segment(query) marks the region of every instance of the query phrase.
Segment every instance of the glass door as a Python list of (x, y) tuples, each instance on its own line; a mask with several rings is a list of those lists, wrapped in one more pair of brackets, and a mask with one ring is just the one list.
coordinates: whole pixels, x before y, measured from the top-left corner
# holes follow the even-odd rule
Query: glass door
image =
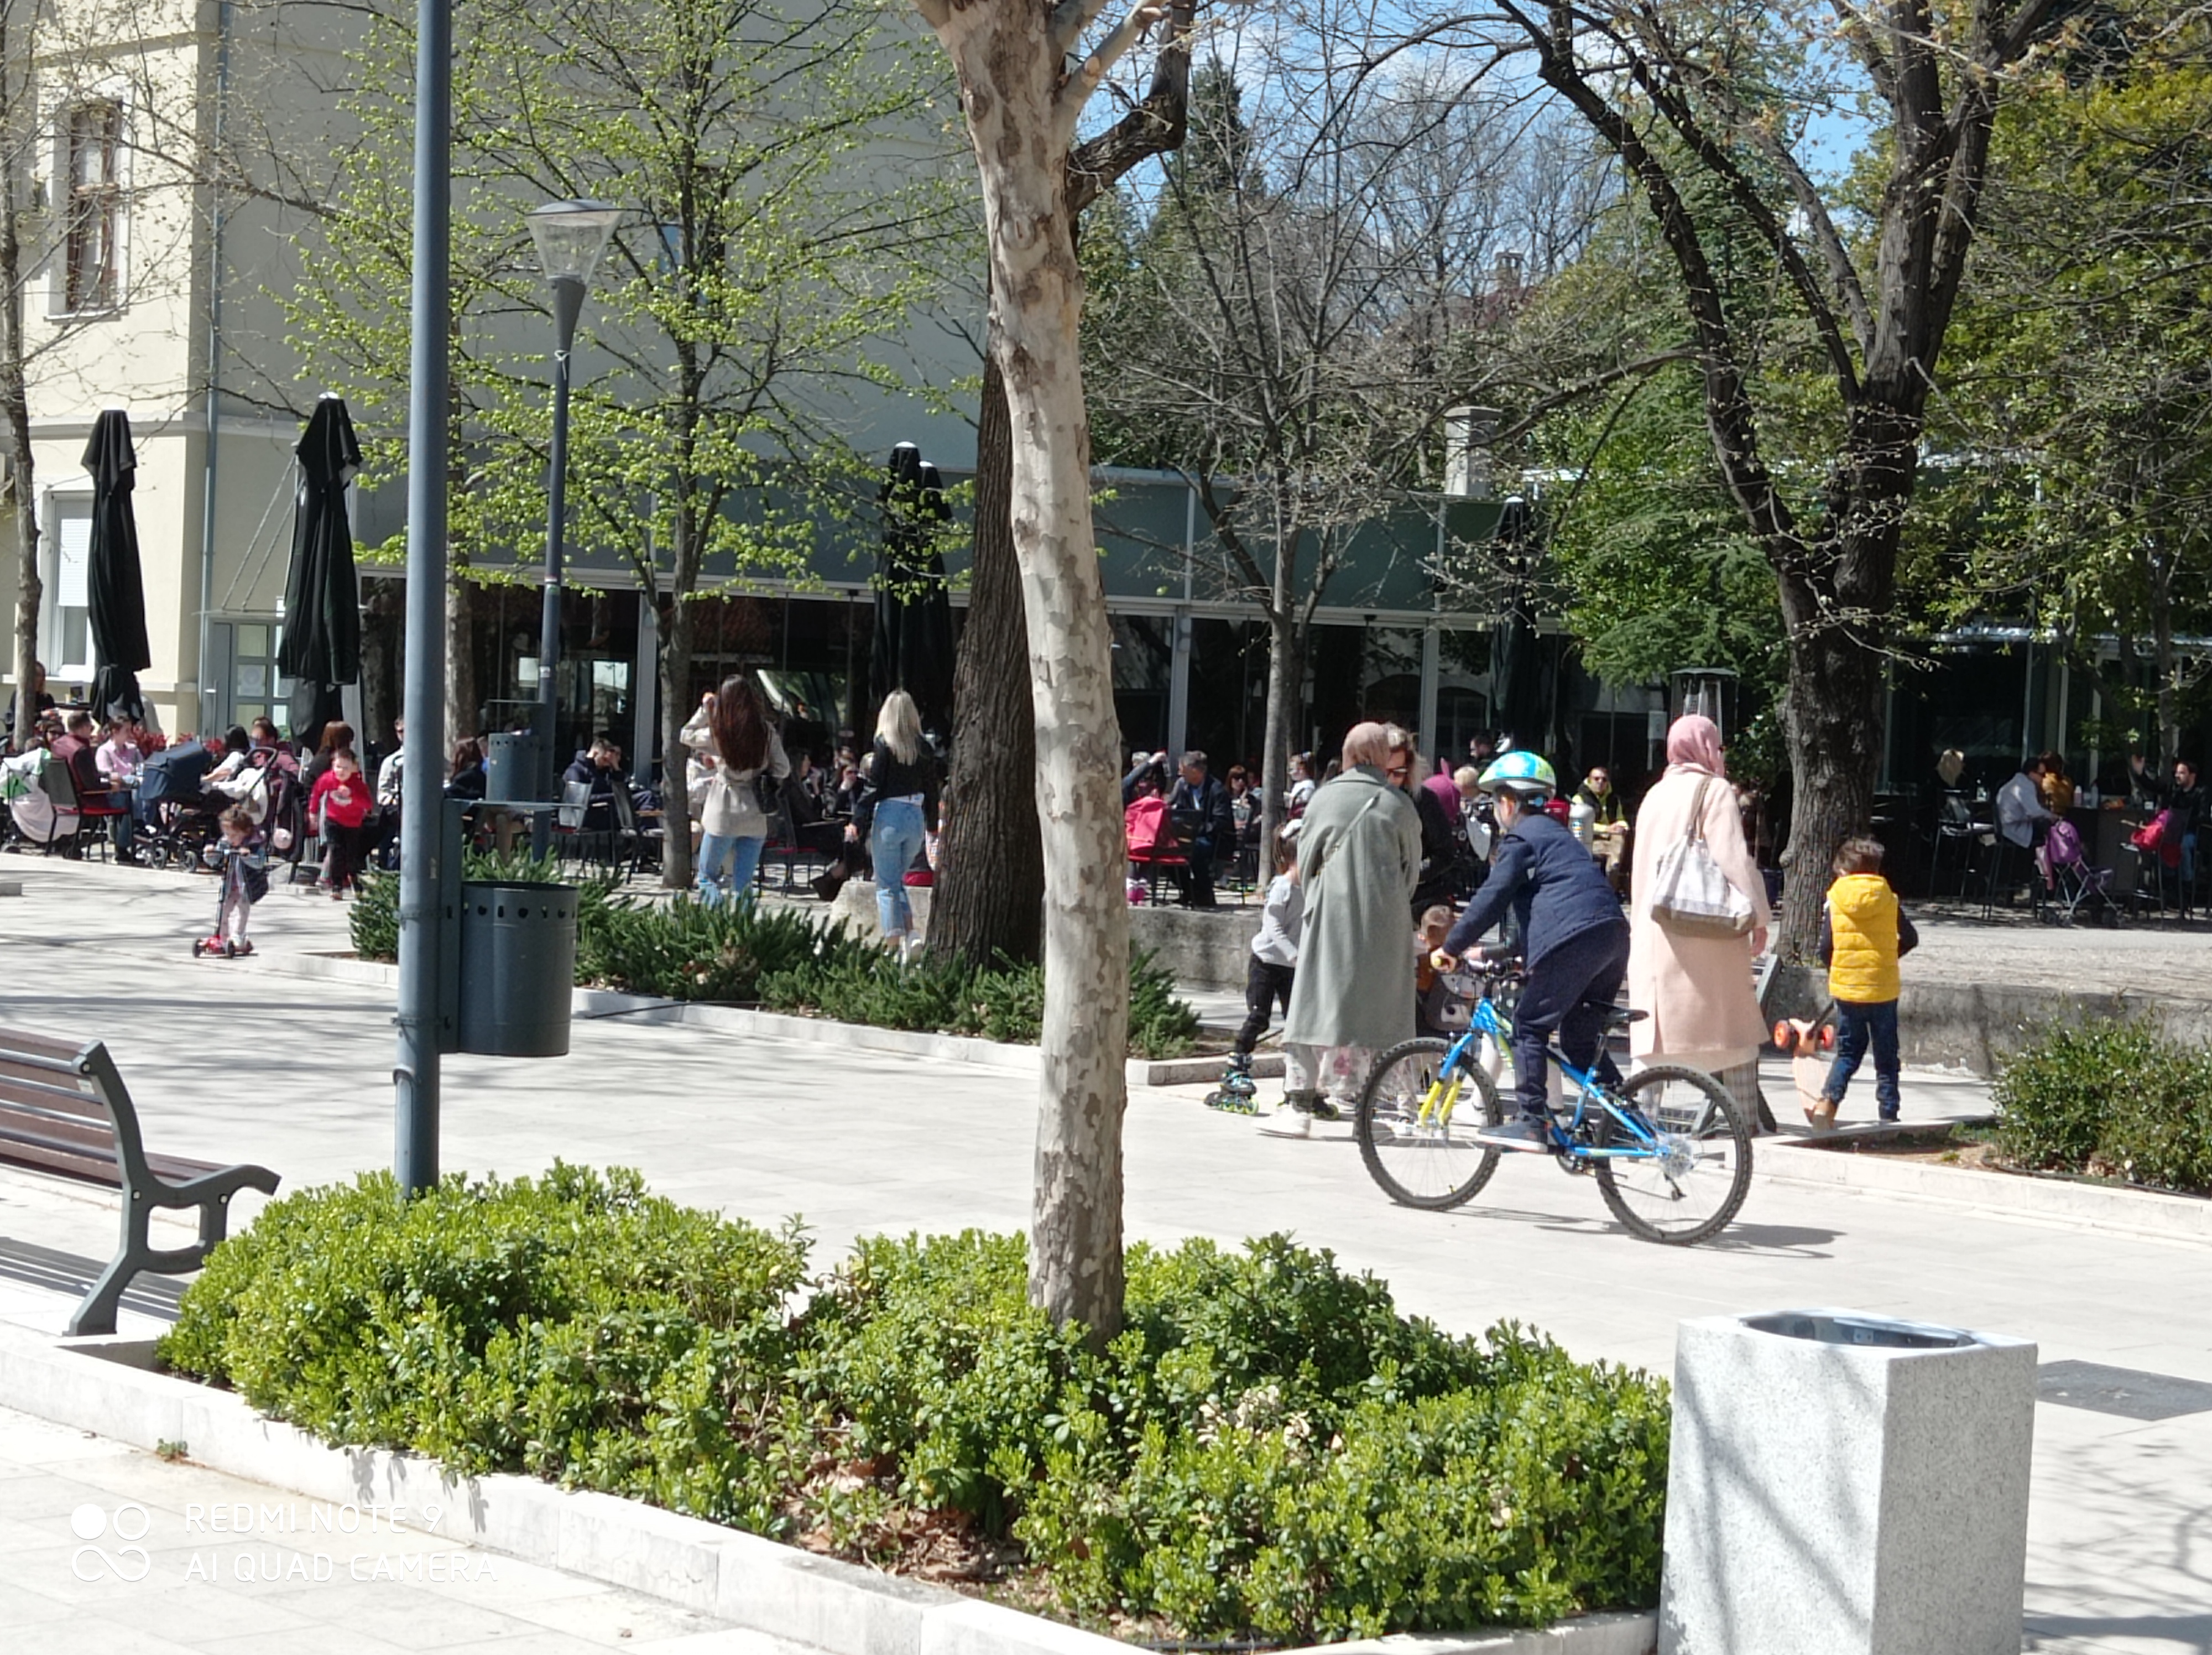
[(282, 641), (282, 624), (273, 620), (240, 620), (214, 622), (210, 627), (210, 660), (204, 675), (209, 692), (207, 728), (201, 734), (219, 734), (234, 725), (249, 727), (256, 717), (270, 717), (285, 734), (292, 680), (279, 674), (276, 657)]

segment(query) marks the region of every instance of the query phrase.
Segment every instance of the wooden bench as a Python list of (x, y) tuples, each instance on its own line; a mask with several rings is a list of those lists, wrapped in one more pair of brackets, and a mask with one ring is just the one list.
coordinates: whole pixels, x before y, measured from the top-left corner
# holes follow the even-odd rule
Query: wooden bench
[[(67, 1327), (70, 1336), (114, 1333), (117, 1303), (140, 1271), (176, 1275), (196, 1270), (226, 1234), (229, 1199), (242, 1187), (274, 1194), (278, 1175), (258, 1165), (229, 1166), (145, 1153), (134, 1104), (105, 1047), (0, 1028), (0, 1159), (119, 1190), (125, 1195), (119, 1251), (77, 1307)], [(157, 1249), (150, 1244), (148, 1226), (155, 1208), (199, 1208), (199, 1239), (183, 1249)]]

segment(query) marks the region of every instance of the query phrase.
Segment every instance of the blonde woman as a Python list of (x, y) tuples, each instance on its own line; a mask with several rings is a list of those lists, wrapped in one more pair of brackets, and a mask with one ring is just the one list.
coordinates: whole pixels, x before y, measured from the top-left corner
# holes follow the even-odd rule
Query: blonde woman
[(915, 951), (913, 916), (903, 881), (936, 821), (940, 780), (938, 763), (923, 739), (917, 705), (903, 689), (893, 691), (884, 700), (878, 715), (874, 743), (846, 837), (856, 842), (867, 834), (875, 873), (879, 926), (884, 940), (904, 959)]

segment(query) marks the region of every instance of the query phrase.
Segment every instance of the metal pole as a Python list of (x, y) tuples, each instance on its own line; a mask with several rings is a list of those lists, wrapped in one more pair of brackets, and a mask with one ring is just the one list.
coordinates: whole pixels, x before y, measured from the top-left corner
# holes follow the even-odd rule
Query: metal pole
[[(210, 187), (210, 293), (207, 337), (207, 380), (204, 393), (204, 478), (194, 727), (204, 733), (210, 730), (209, 660), (211, 629), (212, 578), (216, 552), (222, 320), (222, 301), (226, 266), (223, 261), (223, 198), (219, 183)], [(231, 0), (223, 0), (217, 11), (218, 49), (213, 128), (219, 154), (225, 142), (225, 120), (230, 78)]]
[(414, 225), (409, 423), (407, 591), (404, 704), (409, 737), (404, 756), (397, 1067), (395, 1070), (395, 1175), (403, 1190), (413, 1194), (434, 1188), (440, 1176), (440, 952), (445, 942), (439, 894), (441, 859), (450, 851), (443, 842), (444, 610), (447, 580), (447, 403), (448, 388), (451, 0), (418, 0)]
[(551, 433), (549, 461), (549, 499), (537, 710), (539, 800), (558, 801), (562, 767), (557, 749), (557, 669), (560, 660), (567, 455), (571, 350), (586, 290), (584, 283), (570, 276), (553, 280), (554, 315), (556, 331)]

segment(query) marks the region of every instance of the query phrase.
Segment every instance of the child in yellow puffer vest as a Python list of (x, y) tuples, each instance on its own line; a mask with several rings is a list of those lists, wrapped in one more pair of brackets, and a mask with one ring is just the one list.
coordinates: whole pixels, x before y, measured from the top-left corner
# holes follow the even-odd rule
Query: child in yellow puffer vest
[(1818, 1107), (1806, 1112), (1819, 1129), (1832, 1125), (1847, 1086), (1871, 1044), (1875, 1068), (1877, 1099), (1881, 1120), (1894, 1123), (1900, 1111), (1898, 1005), (1900, 991), (1899, 958), (1917, 945), (1917, 934), (1880, 870), (1885, 848), (1871, 837), (1853, 837), (1841, 845), (1832, 865), (1838, 877), (1826, 892), (1822, 920), (1821, 958), (1829, 968), (1828, 989), (1838, 1010), (1835, 1057)]

